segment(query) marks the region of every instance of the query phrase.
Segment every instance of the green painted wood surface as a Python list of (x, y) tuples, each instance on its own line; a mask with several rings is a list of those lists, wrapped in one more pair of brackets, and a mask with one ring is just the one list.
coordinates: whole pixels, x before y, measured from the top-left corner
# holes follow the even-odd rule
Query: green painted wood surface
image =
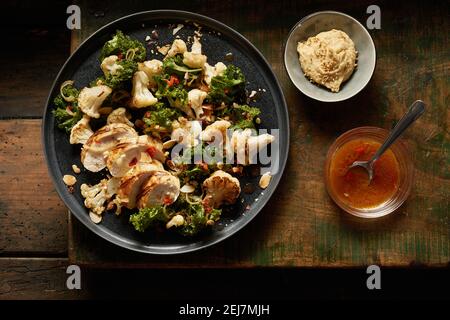
[[(430, 266), (445, 266), (450, 262), (450, 228), (449, 224), (450, 186), (450, 143), (448, 127), (450, 117), (448, 92), (450, 64), (449, 33), (448, 7), (444, 4), (431, 6), (418, 2), (393, 3), (389, 1), (378, 1), (382, 14), (382, 29), (370, 31), (377, 49), (377, 64), (374, 76), (366, 89), (352, 99), (342, 103), (326, 104), (311, 100), (297, 91), (290, 81), (283, 67), (283, 44), (291, 27), (306, 14), (322, 10), (336, 10), (348, 13), (364, 24), (367, 18), (366, 9), (372, 1), (257, 1), (173, 1), (169, 2), (128, 0), (125, 6), (124, 2), (93, 3), (81, 0), (82, 29), (73, 34), (72, 48), (102, 25), (122, 16), (138, 11), (165, 8), (188, 10), (209, 16), (227, 24), (247, 37), (268, 59), (281, 84), (288, 103), (291, 129), (291, 145), (288, 165), (276, 195), (254, 221), (232, 238), (211, 248), (195, 253), (172, 257), (156, 257), (137, 254), (115, 247), (92, 234), (74, 219), (69, 221), (69, 259), (76, 263), (100, 266), (185, 267), (228, 267), (277, 266), (346, 267), (367, 265), (374, 263), (391, 266), (422, 264)], [(351, 217), (337, 208), (327, 195), (323, 181), (323, 168), (326, 151), (337, 136), (354, 127), (369, 125), (390, 129), (414, 99), (423, 99), (428, 105), (427, 113), (407, 132), (405, 139), (411, 150), (416, 169), (413, 190), (407, 202), (394, 214), (378, 221), (362, 221)]]

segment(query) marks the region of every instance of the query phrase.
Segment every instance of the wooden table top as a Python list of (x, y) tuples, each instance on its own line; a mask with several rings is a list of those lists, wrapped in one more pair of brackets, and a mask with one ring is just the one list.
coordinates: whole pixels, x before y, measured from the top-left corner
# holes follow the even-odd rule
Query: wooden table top
[[(326, 104), (313, 101), (298, 92), (289, 79), (283, 65), (283, 44), (291, 27), (302, 17), (315, 11), (334, 8), (348, 13), (365, 23), (367, 6), (352, 4), (327, 6), (306, 1), (268, 2), (264, 5), (255, 6), (253, 1), (234, 3), (216, 1), (211, 5), (198, 4), (186, 9), (217, 19), (229, 25), (245, 36), (265, 55), (281, 83), (289, 108), (291, 134), (291, 144), (287, 168), (275, 195), (264, 210), (245, 228), (232, 238), (210, 248), (193, 253), (170, 257), (158, 257), (130, 252), (107, 243), (91, 233), (75, 219), (69, 219), (69, 260), (77, 263), (91, 265), (161, 267), (218, 267), (289, 266), (326, 267), (333, 266), (346, 267), (373, 264), (401, 266), (417, 263), (435, 266), (448, 264), (450, 257), (449, 196), (450, 178), (449, 164), (448, 99), (449, 62), (448, 35), (439, 32), (447, 21), (429, 9), (424, 11), (433, 21), (425, 26), (409, 14), (406, 6), (382, 8), (382, 29), (370, 31), (377, 49), (377, 65), (375, 73), (367, 88), (353, 99), (338, 104)], [(323, 168), (326, 151), (337, 136), (351, 128), (368, 125), (390, 129), (414, 99), (423, 99), (428, 105), (427, 113), (407, 134), (405, 139), (412, 152), (416, 169), (412, 194), (404, 205), (392, 215), (377, 221), (363, 221), (352, 218), (340, 210), (328, 197), (323, 182)], [(126, 8), (112, 6), (97, 13), (97, 18), (85, 14), (81, 31), (74, 34), (72, 48), (76, 46), (100, 26), (119, 17), (138, 11), (168, 6), (157, 3), (151, 7), (138, 0)], [(395, 19), (403, 9), (402, 19)]]
[[(230, 26), (248, 38), (268, 59), (282, 86), (289, 108), (291, 135), (289, 162), (275, 196), (253, 221), (236, 235), (213, 247), (194, 253), (170, 257), (157, 257), (133, 253), (105, 242), (67, 215), (67, 211), (54, 189), (47, 173), (40, 138), (42, 107), (52, 79), (42, 73), (42, 87), (35, 85), (29, 97), (15, 100), (0, 96), (0, 176), (0, 225), (0, 255), (0, 275), (10, 275), (11, 266), (22, 266), (19, 257), (45, 257), (42, 261), (34, 261), (26, 268), (48, 275), (66, 263), (64, 256), (70, 256), (67, 262), (102, 267), (279, 267), (356, 267), (374, 263), (389, 266), (406, 266), (411, 265), (444, 266), (450, 263), (450, 229), (449, 225), (450, 183), (450, 151), (448, 95), (450, 62), (449, 35), (449, 22), (444, 13), (445, 5), (428, 6), (418, 1), (404, 4), (381, 1), (382, 29), (369, 31), (377, 48), (377, 66), (371, 82), (360, 94), (348, 101), (334, 104), (324, 104), (309, 99), (296, 90), (283, 68), (283, 44), (291, 27), (306, 14), (322, 10), (337, 10), (350, 14), (364, 24), (367, 18), (366, 9), (371, 1), (348, 2), (334, 1), (270, 1), (263, 3), (252, 1), (220, 1), (188, 3), (184, 1), (154, 2), (128, 0), (126, 8), (120, 3), (98, 4), (79, 1), (82, 12), (82, 29), (72, 36), (72, 50), (90, 34), (104, 24), (129, 13), (160, 8), (175, 8), (196, 12), (216, 19)], [(354, 219), (337, 208), (326, 193), (323, 181), (323, 167), (326, 150), (338, 135), (354, 127), (369, 125), (390, 129), (404, 112), (409, 104), (416, 99), (424, 100), (428, 107), (426, 114), (406, 133), (405, 139), (412, 152), (415, 166), (415, 180), (411, 196), (399, 210), (385, 219), (367, 222)], [(19, 93), (20, 88), (6, 77), (0, 83), (2, 91)], [(50, 43), (59, 43), (56, 36)], [(51, 58), (42, 61), (51, 65)], [(0, 295), (4, 288), (0, 282)]]

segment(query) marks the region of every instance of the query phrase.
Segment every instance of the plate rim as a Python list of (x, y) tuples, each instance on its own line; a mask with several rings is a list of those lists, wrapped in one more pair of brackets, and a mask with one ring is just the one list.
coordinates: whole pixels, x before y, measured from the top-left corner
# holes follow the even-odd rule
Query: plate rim
[[(121, 17), (110, 22), (99, 28), (83, 41), (70, 55), (60, 69), (53, 82), (48, 95), (43, 113), (41, 128), (41, 140), (44, 151), (44, 155), (48, 171), (54, 186), (60, 198), (64, 203), (69, 212), (74, 216), (93, 233), (110, 243), (128, 250), (153, 255), (176, 255), (196, 251), (210, 247), (229, 238), (242, 229), (257, 216), (274, 194), (284, 173), (289, 153), (290, 136), (289, 113), (284, 93), (278, 79), (264, 55), (246, 38), (236, 30), (217, 20), (200, 14), (181, 10), (149, 10), (134, 13)], [(284, 129), (279, 128), (287, 140), (283, 141), (285, 152), (280, 151), (279, 166), (279, 173), (272, 181), (273, 186), (269, 195), (264, 196), (259, 203), (258, 207), (254, 209), (250, 218), (242, 220), (237, 226), (222, 236), (211, 240), (206, 243), (201, 243), (193, 247), (188, 247), (189, 244), (165, 251), (164, 249), (150, 248), (144, 245), (137, 246), (120, 238), (113, 232), (108, 232), (91, 222), (81, 218), (76, 210), (72, 210), (72, 202), (79, 203), (74, 198), (70, 199), (67, 195), (67, 189), (60, 180), (59, 167), (52, 156), (56, 156), (56, 150), (51, 150), (51, 145), (49, 140), (52, 136), (48, 134), (54, 127), (51, 128), (49, 123), (50, 115), (49, 111), (51, 102), (52, 94), (62, 74), (66, 68), (88, 43), (104, 31), (114, 25), (129, 19), (136, 19), (143, 16), (152, 16), (156, 16), (160, 15), (164, 18), (187, 20), (192, 20), (192, 22), (207, 23), (213, 26), (217, 26), (230, 33), (251, 50), (261, 61), (267, 70), (269, 75), (273, 78), (273, 85), (279, 98), (281, 105), (277, 106), (281, 111), (281, 117), (280, 122), (286, 124)]]

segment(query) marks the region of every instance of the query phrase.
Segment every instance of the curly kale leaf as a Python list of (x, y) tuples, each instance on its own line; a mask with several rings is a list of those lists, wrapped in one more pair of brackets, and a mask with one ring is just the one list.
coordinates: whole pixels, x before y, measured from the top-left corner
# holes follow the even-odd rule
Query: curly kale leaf
[(116, 63), (123, 68), (118, 69), (114, 74), (109, 74), (104, 78), (104, 84), (105, 84), (113, 89), (115, 89), (123, 86), (123, 84), (132, 79), (133, 75), (137, 70), (138, 66), (136, 62), (132, 60), (123, 59)]
[(202, 230), (203, 230), (206, 225), (207, 220), (202, 204), (197, 204), (195, 205), (191, 205), (189, 211), (188, 219), (185, 218), (186, 221), (184, 225), (177, 229), (182, 235), (187, 236), (193, 236), (197, 234)]
[(157, 206), (140, 209), (139, 212), (132, 214), (129, 219), (130, 222), (137, 231), (143, 232), (149, 228), (162, 224), (166, 224), (174, 215), (179, 214), (183, 216), (185, 221), (184, 224), (176, 228), (176, 231), (185, 236), (193, 236), (197, 234), (208, 226), (208, 220), (217, 221), (220, 219), (221, 211), (220, 209), (211, 209), (207, 212), (201, 203), (192, 204), (186, 201), (184, 197), (180, 196), (173, 204), (167, 207)]
[(150, 227), (155, 225), (159, 223), (165, 223), (169, 220), (169, 216), (166, 211), (166, 209), (162, 206), (157, 206), (153, 207), (140, 209), (138, 213), (132, 214), (129, 219), (130, 223), (134, 226), (135, 230), (140, 231), (138, 232), (143, 232)]
[(187, 203), (185, 211), (185, 221), (184, 225), (177, 228), (178, 232), (185, 236), (193, 236), (197, 234), (206, 228), (208, 220), (219, 221), (221, 213), (221, 209), (212, 209), (209, 213), (205, 211), (205, 209), (202, 204), (191, 204)]
[(153, 127), (157, 125), (165, 128), (170, 130), (172, 127), (172, 122), (177, 119), (181, 116), (181, 112), (177, 109), (171, 108), (164, 105), (165, 104), (160, 102), (153, 106), (150, 110), (145, 113), (143, 120), (147, 128), (148, 127)]
[(260, 113), (261, 112), (259, 108), (255, 107), (251, 107), (247, 105), (235, 105), (233, 109), (234, 117), (235, 117), (234, 124), (231, 129), (238, 129), (255, 128), (255, 119)]
[(220, 219), (222, 211), (222, 209), (212, 209), (210, 213), (209, 212), (209, 217), (208, 217), (210, 220), (217, 221)]
[(130, 50), (135, 50), (131, 60), (135, 61), (140, 62), (144, 61), (146, 57), (146, 48), (139, 40), (133, 39), (127, 35), (124, 35), (121, 30), (117, 30), (113, 38), (105, 43), (101, 51), (100, 57), (99, 58), (101, 62), (103, 59), (111, 55), (122, 55), (125, 57)]
[(171, 80), (170, 76), (166, 75), (160, 76), (155, 76), (154, 78), (158, 86), (158, 89), (155, 94), (156, 98), (161, 99), (165, 97), (171, 106), (176, 108), (180, 108), (188, 104), (188, 92), (184, 89), (182, 84), (174, 84)]
[(191, 68), (187, 66), (183, 63), (183, 59), (182, 55), (175, 55), (175, 56), (165, 59), (163, 63), (163, 67), (164, 73), (170, 75), (175, 74), (183, 78), (184, 77), (186, 73), (191, 74), (199, 75), (203, 69), (199, 68)]
[(79, 90), (71, 85), (66, 85), (62, 90), (63, 94), (67, 97), (71, 97), (75, 98), (73, 102), (68, 102), (59, 94), (54, 98), (53, 102), (56, 108), (52, 112), (55, 118), (58, 128), (62, 129), (69, 133), (74, 125), (82, 118), (82, 113), (79, 109), (77, 105), (77, 99), (79, 94)]
[(223, 102), (227, 104), (241, 100), (245, 94), (244, 90), (245, 88), (245, 77), (241, 69), (233, 65), (228, 65), (226, 69), (222, 75), (212, 77), (210, 87), (209, 98), (211, 102), (219, 104)]
[(216, 116), (223, 117), (227, 116), (233, 124), (234, 123), (231, 129), (238, 129), (255, 128), (255, 120), (261, 112), (259, 108), (246, 105), (239, 105), (235, 104), (223, 109), (219, 112)]
[(182, 171), (178, 176), (181, 182), (182, 181), (186, 181), (184, 182), (192, 181), (196, 181), (200, 183), (204, 181), (205, 179), (209, 177), (210, 173), (209, 167), (197, 165), (193, 165), (188, 168)]

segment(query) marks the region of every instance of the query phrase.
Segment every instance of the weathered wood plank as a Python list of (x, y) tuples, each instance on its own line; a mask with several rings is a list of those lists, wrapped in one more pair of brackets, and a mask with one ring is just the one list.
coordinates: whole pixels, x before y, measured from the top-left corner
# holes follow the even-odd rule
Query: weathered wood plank
[(0, 258), (0, 300), (57, 299), (75, 299), (86, 298), (90, 292), (86, 290), (68, 290), (66, 286), (67, 275), (66, 270), (68, 263), (67, 259), (47, 258)]
[[(114, 2), (102, 5), (80, 1), (81, 9), (90, 13), (83, 16), (83, 29), (72, 38), (72, 47), (105, 23), (136, 11), (169, 8), (185, 9), (207, 15), (228, 24), (246, 36), (268, 59), (280, 81), (289, 106), (291, 133), (290, 160), (276, 196), (252, 223), (232, 238), (210, 249), (177, 257), (149, 257), (128, 252), (113, 246), (91, 234), (77, 222), (72, 221), (69, 238), (69, 255), (71, 261), (90, 265), (176, 267), (223, 266), (249, 267), (258, 266), (359, 266), (374, 263), (392, 266), (405, 266), (414, 263), (437, 266), (447, 265), (450, 260), (450, 229), (449, 225), (450, 189), (449, 155), (450, 149), (448, 126), (450, 115), (447, 105), (450, 67), (448, 41), (449, 35), (440, 31), (448, 29), (449, 23), (440, 5), (426, 5), (420, 2), (400, 3), (384, 2), (380, 4), (382, 11), (382, 29), (370, 31), (377, 49), (377, 66), (373, 79), (366, 89), (354, 98), (342, 103), (325, 104), (314, 101), (304, 96), (291, 84), (283, 66), (283, 44), (290, 28), (302, 17), (315, 11), (334, 9), (348, 13), (364, 23), (367, 17), (366, 8), (372, 1), (349, 2), (333, 1), (269, 1), (255, 5), (254, 1), (225, 2), (219, 1), (207, 5), (203, 2), (152, 2), (151, 7), (146, 1), (130, 0), (126, 8)], [(421, 98), (429, 105), (427, 112), (407, 134), (405, 138), (411, 150), (416, 167), (414, 187), (410, 198), (396, 213), (385, 219), (367, 222), (351, 218), (336, 207), (326, 193), (323, 181), (323, 165), (327, 148), (338, 135), (351, 128), (366, 125), (380, 126), (388, 129), (396, 122), (412, 101)], [(430, 22), (425, 25), (417, 17), (417, 11)]]
[(4, 47), (0, 52), (0, 64), (2, 68), (0, 75), (0, 118), (33, 117), (41, 117), (52, 82), (69, 54), (70, 32), (66, 27), (65, 21), (67, 17), (66, 10), (68, 1), (23, 1), (19, 3), (12, 1), (2, 1), (2, 9), (0, 13), (0, 25), (2, 29)]
[(0, 127), (0, 251), (0, 255), (18, 255), (31, 254), (58, 255), (67, 253), (67, 226), (66, 209), (55, 191), (49, 176), (44, 159), (40, 136), (41, 120), (0, 120)]

